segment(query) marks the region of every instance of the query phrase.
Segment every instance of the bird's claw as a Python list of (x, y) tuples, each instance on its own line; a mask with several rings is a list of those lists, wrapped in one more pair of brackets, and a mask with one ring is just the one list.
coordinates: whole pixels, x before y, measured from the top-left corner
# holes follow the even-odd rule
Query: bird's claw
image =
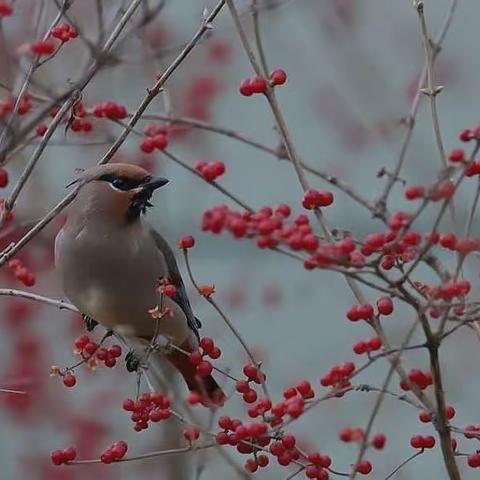
[(91, 332), (98, 324), (98, 322), (92, 318), (85, 314), (83, 314), (81, 315), (85, 325), (85, 327), (88, 332)]
[(138, 371), (138, 370), (140, 366), (140, 360), (136, 354), (132, 349), (131, 351), (129, 351), (125, 357), (126, 367), (128, 372), (133, 372)]

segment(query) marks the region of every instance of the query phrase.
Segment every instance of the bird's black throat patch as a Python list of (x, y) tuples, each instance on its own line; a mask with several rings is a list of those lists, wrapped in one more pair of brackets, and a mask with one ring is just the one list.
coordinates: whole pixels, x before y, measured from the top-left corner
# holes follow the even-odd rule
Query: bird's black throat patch
[(148, 188), (144, 188), (134, 195), (131, 201), (131, 203), (127, 211), (126, 216), (128, 222), (131, 222), (139, 218), (141, 214), (145, 214), (148, 207), (154, 206), (150, 202), (150, 200), (154, 191)]

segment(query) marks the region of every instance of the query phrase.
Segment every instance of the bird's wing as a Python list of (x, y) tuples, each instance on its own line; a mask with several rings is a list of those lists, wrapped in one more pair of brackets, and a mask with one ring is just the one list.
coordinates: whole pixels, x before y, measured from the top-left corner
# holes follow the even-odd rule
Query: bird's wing
[(199, 335), (198, 329), (201, 327), (201, 323), (195, 316), (192, 310), (186, 291), (181, 275), (178, 268), (174, 254), (168, 243), (158, 232), (151, 228), (150, 232), (158, 248), (162, 253), (167, 265), (169, 280), (176, 288), (176, 295), (170, 298), (180, 306), (186, 317), (188, 325), (193, 331), (198, 339)]

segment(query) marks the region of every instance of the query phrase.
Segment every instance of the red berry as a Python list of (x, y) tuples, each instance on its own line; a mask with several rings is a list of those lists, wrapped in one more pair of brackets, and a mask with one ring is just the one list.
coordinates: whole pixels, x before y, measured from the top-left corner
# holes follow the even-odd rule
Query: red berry
[(421, 411), (418, 416), (419, 420), (423, 423), (429, 423), (431, 420), (430, 414), (426, 411)]
[(213, 368), (210, 362), (208, 361), (202, 360), (196, 367), (196, 371), (199, 376), (204, 377), (208, 376), (212, 373)]
[(49, 40), (38, 40), (31, 43), (30, 48), (32, 52), (33, 53), (39, 55), (48, 55), (52, 54), (55, 50), (55, 44), (53, 41)]
[(155, 142), (153, 138), (149, 137), (147, 137), (142, 140), (140, 144), (140, 149), (145, 153), (152, 153), (155, 148)]
[(459, 135), (459, 139), (464, 142), (466, 142), (470, 141), (473, 137), (472, 133), (470, 129), (465, 129), (461, 131)]
[(178, 247), (182, 249), (188, 249), (193, 247), (195, 243), (195, 240), (193, 236), (182, 236), (177, 242)]
[(450, 153), (448, 159), (449, 157), (449, 161), (456, 163), (457, 162), (463, 162), (461, 161), (465, 160), (465, 153), (463, 149), (453, 149)]
[(74, 340), (74, 345), (76, 349), (82, 350), (90, 341), (90, 337), (89, 339), (88, 335), (81, 335)]
[(175, 296), (177, 293), (177, 288), (174, 286), (176, 285), (168, 284), (162, 287), (162, 292), (167, 296), (171, 298)]
[(291, 449), (295, 447), (296, 441), (295, 437), (292, 435), (286, 435), (282, 438), (282, 442), (283, 446), (287, 449)]
[(386, 438), (384, 434), (380, 433), (378, 433), (374, 435), (372, 439), (372, 444), (376, 449), (380, 450), (384, 448), (386, 442)]
[(285, 71), (282, 69), (275, 69), (270, 73), (269, 77), (273, 85), (281, 85), (285, 84), (287, 79), (287, 75)]
[(361, 341), (356, 341), (353, 345), (353, 349), (354, 353), (359, 354), (359, 355), (364, 354), (367, 350), (367, 344), (363, 341), (359, 340)]
[(257, 393), (252, 389), (249, 390), (243, 394), (243, 399), (245, 402), (250, 404), (255, 402), (257, 399)]
[(405, 190), (404, 194), (406, 199), (409, 200), (413, 200), (424, 197), (425, 191), (425, 190), (423, 186), (419, 185), (411, 185), (413, 186), (408, 186)]
[(253, 93), (265, 93), (267, 88), (267, 83), (265, 79), (262, 77), (258, 76), (253, 78), (250, 82), (250, 87)]
[(195, 365), (199, 365), (203, 358), (203, 357), (200, 351), (199, 350), (195, 350), (188, 355), (188, 359), (191, 364), (197, 366)]
[(134, 411), (135, 403), (132, 399), (125, 399), (123, 403), (123, 409), (126, 411)]
[(453, 418), (454, 417), (456, 412), (455, 411), (454, 407), (450, 405), (446, 405), (445, 408), (445, 415), (449, 420)]
[(166, 135), (160, 134), (159, 135), (155, 135), (152, 139), (153, 144), (156, 149), (160, 150), (164, 150), (168, 145), (168, 140)]
[(382, 346), (382, 341), (380, 337), (376, 336), (375, 336), (373, 337), (372, 337), (366, 342), (368, 350), (370, 351), (374, 351), (379, 350)]
[(67, 448), (62, 451), (64, 459), (65, 462), (72, 461), (75, 459), (77, 454), (75, 448), (71, 447)]
[(302, 201), (302, 205), (307, 209), (312, 209), (318, 207), (324, 207), (328, 206), (332, 204), (334, 200), (332, 193), (327, 191), (321, 191), (310, 189), (305, 192)]
[(74, 375), (70, 373), (67, 373), (63, 378), (63, 382), (66, 387), (73, 387), (76, 383), (76, 379)]
[(122, 349), (120, 345), (114, 344), (116, 345), (113, 345), (108, 348), (108, 353), (114, 357), (116, 358), (120, 357), (122, 353)]
[(393, 311), (393, 303), (390, 297), (380, 297), (377, 301), (376, 303), (379, 314), (384, 315), (390, 315)]
[(480, 453), (473, 453), (469, 455), (468, 454), (467, 461), (468, 466), (473, 467), (471, 468), (476, 468), (480, 467)]
[(56, 450), (52, 452), (51, 453), (50, 457), (53, 464), (56, 465), (60, 465), (65, 462), (63, 452), (62, 450)]
[(240, 84), (239, 91), (241, 95), (246, 96), (250, 96), (254, 93), (253, 90), (250, 79), (244, 79)]
[(9, 16), (13, 13), (13, 8), (9, 1), (0, 1), (0, 17), (4, 17)]
[(36, 134), (41, 137), (42, 136), (45, 134), (48, 128), (47, 125), (43, 124), (38, 124), (36, 128)]
[(192, 426), (188, 426), (188, 427), (184, 429), (183, 434), (184, 438), (191, 442), (199, 438), (199, 433), (200, 433), (197, 427)]
[(446, 234), (441, 234), (439, 240), (440, 245), (451, 250), (454, 250), (456, 245), (457, 239), (455, 234), (453, 233), (444, 233)]
[(435, 439), (433, 436), (429, 435), (430, 436), (423, 437), (423, 442), (424, 448), (433, 448), (435, 445)]
[(8, 184), (8, 174), (6, 170), (4, 168), (0, 167), (0, 188), (3, 188), (7, 186)]
[(118, 460), (124, 457), (128, 449), (128, 444), (124, 441), (119, 441), (114, 443), (110, 449), (110, 451), (114, 458)]
[(366, 475), (368, 475), (372, 470), (372, 466), (370, 462), (366, 460), (361, 460), (356, 466), (356, 471), (361, 474)]
[(213, 350), (214, 346), (214, 342), (211, 338), (207, 337), (203, 337), (200, 341), (200, 346), (203, 350), (205, 354), (207, 354), (211, 352)]

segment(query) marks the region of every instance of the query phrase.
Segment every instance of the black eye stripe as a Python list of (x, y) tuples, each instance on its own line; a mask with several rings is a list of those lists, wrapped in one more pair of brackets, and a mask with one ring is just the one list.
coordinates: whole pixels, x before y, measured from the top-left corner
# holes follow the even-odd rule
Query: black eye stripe
[(111, 185), (120, 190), (127, 191), (137, 187), (149, 180), (149, 177), (143, 178), (145, 179), (135, 180), (128, 178), (111, 174), (106, 174), (98, 178), (98, 180), (107, 182), (113, 184)]

